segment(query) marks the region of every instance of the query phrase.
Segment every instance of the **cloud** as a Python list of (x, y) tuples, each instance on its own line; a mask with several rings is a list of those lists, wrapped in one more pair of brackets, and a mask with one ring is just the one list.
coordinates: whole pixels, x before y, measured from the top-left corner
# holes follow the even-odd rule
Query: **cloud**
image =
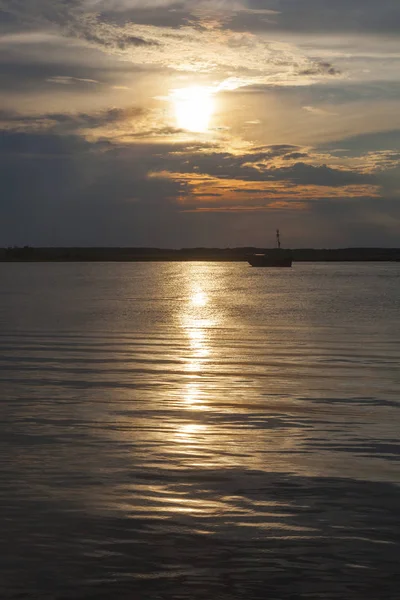
[(346, 168), (342, 166), (329, 166), (321, 161), (329, 159), (329, 155), (319, 154), (311, 149), (304, 149), (300, 153), (301, 148), (288, 145), (275, 145), (255, 149), (251, 152), (243, 153), (231, 153), (224, 151), (204, 151), (191, 153), (185, 152), (185, 156), (175, 153), (171, 156), (166, 157), (164, 163), (175, 173), (183, 173), (190, 179), (191, 175), (195, 175), (194, 182), (200, 174), (210, 177), (232, 181), (237, 180), (244, 182), (262, 182), (285, 181), (291, 184), (306, 185), (314, 185), (324, 187), (339, 187), (353, 185), (373, 185), (377, 183), (373, 172), (364, 172), (356, 168)]
[[(47, 133), (4, 131), (0, 131), (0, 154), (4, 160), (13, 156), (36, 157), (47, 157), (50, 162), (54, 158), (68, 155), (72, 157), (81, 152), (89, 150), (89, 145), (82, 138), (74, 136), (59, 136)], [(41, 173), (44, 178), (44, 183), (49, 173)]]
[[(237, 11), (228, 23), (229, 28), (240, 30), (244, 28), (248, 31), (276, 31), (285, 32), (329, 34), (337, 33), (371, 33), (398, 36), (400, 32), (400, 7), (397, 0), (383, 0), (379, 2), (375, 0), (317, 0), (269, 0), (267, 4), (265, 0), (247, 0), (242, 11)], [(259, 15), (252, 13), (254, 9), (265, 8), (266, 4), (276, 12), (268, 18), (260, 20)], [(246, 14), (246, 6), (249, 10)]]
[[(116, 111), (97, 115), (52, 115), (53, 126), (46, 131), (27, 131), (3, 130), (0, 136), (0, 174), (3, 186), (0, 244), (107, 245), (154, 245), (159, 246), (252, 244), (264, 235), (256, 216), (261, 211), (280, 214), (280, 223), (291, 232), (291, 214), (296, 214), (298, 224), (304, 213), (322, 226), (330, 214), (331, 227), (350, 214), (363, 222), (363, 206), (373, 206), (373, 213), (381, 215), (380, 232), (388, 232), (384, 214), (388, 215), (392, 237), (395, 230), (393, 223), (399, 214), (398, 205), (381, 197), (380, 204), (371, 202), (378, 195), (378, 180), (373, 176), (349, 169), (341, 169), (318, 164), (319, 156), (315, 150), (282, 144), (255, 148), (254, 152), (228, 153), (206, 144), (187, 142), (117, 145), (110, 143), (88, 141), (79, 131), (82, 124), (96, 126), (105, 122), (115, 123), (124, 118), (122, 113)], [(21, 116), (2, 113), (2, 123), (9, 118), (15, 124), (24, 120)], [(246, 232), (240, 225), (240, 217), (249, 214), (250, 224)], [(296, 160), (296, 153), (305, 154), (311, 165)], [(59, 125), (66, 128), (60, 134)], [(356, 202), (357, 209), (349, 207)], [(228, 220), (220, 221), (224, 214)]]
[(334, 67), (329, 62), (317, 61), (312, 66), (308, 67), (299, 73), (301, 75), (306, 75), (310, 76), (319, 75), (328, 75), (333, 76), (340, 75), (340, 71)]
[[(236, 82), (236, 87), (258, 83), (278, 85), (295, 85), (316, 80), (337, 74), (337, 70), (331, 65), (304, 56), (295, 46), (266, 40), (261, 36), (255, 36), (247, 32), (240, 33), (221, 28), (229, 5), (225, 3), (215, 11), (212, 3), (183, 3), (181, 10), (187, 10), (188, 20), (174, 30), (166, 25), (145, 24), (135, 21), (134, 12), (139, 8), (135, 5), (130, 14), (132, 20), (115, 19), (113, 15), (122, 15), (125, 4), (117, 5), (114, 11), (100, 11), (104, 3), (91, 3), (75, 0), (67, 4), (59, 0), (42, 0), (35, 11), (18, 1), (11, 5), (10, 11), (24, 22), (44, 27), (55, 27), (67, 37), (77, 39), (96, 48), (128, 60), (137, 65), (152, 67), (161, 67), (180, 72), (213, 74), (221, 83), (228, 79)], [(3, 10), (7, 10), (7, 4), (3, 4)], [(213, 12), (217, 15), (212, 18)]]
[[(0, 111), (0, 145), (3, 188), (0, 242), (7, 243), (189, 245), (252, 243), (266, 235), (259, 211), (279, 216), (282, 226), (292, 233), (300, 231), (330, 237), (331, 231), (350, 219), (349, 238), (363, 240), (362, 223), (371, 239), (394, 239), (400, 232), (397, 196), (400, 185), (398, 118), (398, 0), (338, 0), (334, 3), (323, 0), (151, 0), (145, 3), (139, 0), (0, 0), (0, 98), (4, 107), (16, 109)], [(205, 135), (189, 134), (176, 127), (172, 105), (159, 101), (175, 88), (202, 84), (215, 90), (216, 111), (213, 128)]]
[(132, 123), (141, 120), (147, 111), (140, 107), (130, 107), (125, 109), (119, 109), (115, 108), (93, 113), (51, 113), (28, 115), (22, 115), (15, 112), (4, 110), (0, 112), (0, 130), (13, 132), (28, 133), (41, 130), (44, 133), (63, 135), (67, 135), (80, 133), (84, 139), (86, 131), (90, 130), (103, 129), (109, 125), (115, 127), (120, 123)]
[(151, 46), (157, 46), (160, 44), (154, 40), (148, 40), (130, 35), (125, 38), (118, 41), (118, 47), (121, 49), (125, 49), (130, 47)]
[(324, 109), (320, 107), (312, 106), (303, 106), (303, 109), (308, 112), (319, 116), (332, 116), (337, 115), (337, 113)]
[(100, 100), (106, 103), (106, 93), (109, 89), (109, 103), (113, 102), (111, 92), (113, 86), (131, 87), (134, 77), (136, 86), (141, 67), (119, 59), (115, 56), (100, 52), (98, 49), (83, 45), (81, 41), (69, 39), (53, 34), (13, 34), (13, 42), (8, 41), (10, 36), (0, 36), (0, 94), (3, 107), (7, 99), (7, 107), (23, 106), (29, 103), (33, 112), (43, 110), (43, 106), (59, 106), (60, 102), (54, 102), (54, 98), (61, 99), (63, 93), (65, 97), (64, 107), (73, 106), (77, 110), (78, 94), (82, 95), (80, 105), (85, 108), (91, 105), (98, 105)]
[(85, 141), (81, 136), (32, 133), (2, 132), (0, 136), (0, 174), (2, 181), (0, 244), (27, 244), (127, 245), (136, 243), (146, 245), (146, 241), (157, 245), (157, 238), (145, 233), (152, 222), (154, 236), (162, 222), (169, 224), (170, 243), (178, 225), (173, 203), (181, 188), (178, 182), (161, 182), (147, 178), (147, 172), (154, 164), (153, 148), (140, 147), (130, 148), (129, 152), (107, 145)]
[(392, 150), (399, 151), (400, 147), (400, 129), (393, 129), (390, 131), (380, 131), (371, 133), (369, 132), (353, 136), (342, 137), (338, 139), (325, 144), (321, 144), (320, 149), (325, 150), (332, 151), (339, 147), (343, 149), (350, 156), (357, 156), (364, 153), (366, 148), (373, 148), (377, 151), (381, 151)]
[(83, 78), (79, 78), (71, 76), (54, 76), (46, 79), (47, 82), (52, 83), (63, 85), (72, 85), (78, 83), (98, 84), (99, 81), (91, 79)]

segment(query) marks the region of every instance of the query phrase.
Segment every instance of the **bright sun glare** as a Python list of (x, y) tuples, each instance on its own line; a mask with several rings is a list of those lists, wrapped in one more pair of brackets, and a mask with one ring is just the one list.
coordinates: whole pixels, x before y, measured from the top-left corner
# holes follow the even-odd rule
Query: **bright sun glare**
[(178, 89), (174, 90), (171, 95), (173, 100), (178, 127), (192, 132), (203, 133), (207, 132), (209, 128), (211, 118), (214, 111), (214, 92), (212, 88), (201, 86)]
[(196, 292), (192, 295), (191, 300), (192, 304), (195, 306), (201, 307), (206, 305), (208, 301), (207, 294), (201, 291), (197, 291), (199, 292)]

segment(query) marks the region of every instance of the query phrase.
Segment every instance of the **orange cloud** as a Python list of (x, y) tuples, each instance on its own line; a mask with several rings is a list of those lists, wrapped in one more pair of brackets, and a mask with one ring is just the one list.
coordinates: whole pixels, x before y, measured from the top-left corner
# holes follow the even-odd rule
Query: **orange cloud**
[(202, 174), (190, 173), (177, 173), (164, 171), (150, 174), (154, 178), (162, 178), (182, 182), (182, 187), (178, 201), (182, 206), (183, 212), (214, 212), (283, 210), (306, 210), (311, 202), (323, 199), (345, 198), (380, 197), (379, 186), (366, 184), (340, 186), (302, 185), (283, 180), (273, 181), (251, 181), (232, 179), (224, 179)]

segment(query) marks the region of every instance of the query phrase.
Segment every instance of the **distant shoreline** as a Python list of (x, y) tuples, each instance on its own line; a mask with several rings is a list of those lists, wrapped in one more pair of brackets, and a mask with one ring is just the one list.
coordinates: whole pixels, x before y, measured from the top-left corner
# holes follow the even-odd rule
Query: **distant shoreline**
[[(222, 249), (216, 248), (188, 248), (176, 250), (152, 248), (80, 247), (44, 248), (24, 246), (24, 247), (0, 248), (0, 262), (194, 262), (247, 262), (249, 255), (256, 253), (267, 253), (272, 256), (279, 252), (276, 248), (272, 249), (251, 247)], [(294, 262), (400, 262), (400, 248), (339, 248), (337, 249), (290, 249)]]

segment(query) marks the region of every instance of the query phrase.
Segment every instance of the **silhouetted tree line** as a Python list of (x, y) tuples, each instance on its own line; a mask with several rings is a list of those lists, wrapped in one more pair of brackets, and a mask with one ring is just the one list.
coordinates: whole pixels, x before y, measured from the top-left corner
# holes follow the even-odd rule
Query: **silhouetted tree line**
[[(184, 248), (177, 250), (154, 248), (119, 248), (91, 247), (44, 248), (25, 246), (19, 247), (0, 248), (0, 261), (124, 261), (192, 261), (196, 260), (215, 261), (246, 261), (249, 255), (255, 253), (266, 253), (273, 255), (280, 250), (252, 247), (230, 248)], [(340, 248), (338, 249), (290, 249), (294, 261), (400, 261), (400, 249), (392, 248)]]

